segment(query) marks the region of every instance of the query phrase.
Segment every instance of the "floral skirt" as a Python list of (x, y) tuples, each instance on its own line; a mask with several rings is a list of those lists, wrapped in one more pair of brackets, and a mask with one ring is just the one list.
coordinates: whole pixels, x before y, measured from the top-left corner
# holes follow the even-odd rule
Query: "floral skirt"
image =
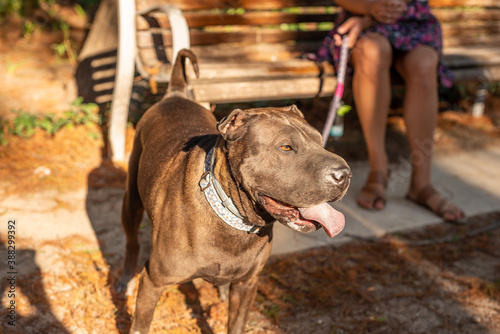
[[(442, 55), (442, 36), (440, 24), (435, 17), (431, 14), (427, 1), (419, 0), (413, 0), (408, 4), (407, 11), (395, 24), (387, 24), (375, 23), (363, 32), (360, 37), (370, 32), (374, 32), (382, 35), (386, 37), (390, 43), (395, 53), (402, 53), (410, 51), (420, 45), (426, 45), (432, 47), (438, 52), (440, 59)], [(317, 61), (330, 61), (337, 69), (340, 55), (340, 47), (335, 45), (333, 36), (336, 34), (336, 28), (328, 34), (314, 56), (313, 54), (310, 58)], [(439, 82), (446, 87), (451, 87), (453, 76), (447, 67), (440, 61), (438, 71)], [(340, 14), (335, 26), (338, 27), (349, 18), (353, 15), (345, 11)], [(346, 75), (352, 75), (353, 68), (349, 67)]]

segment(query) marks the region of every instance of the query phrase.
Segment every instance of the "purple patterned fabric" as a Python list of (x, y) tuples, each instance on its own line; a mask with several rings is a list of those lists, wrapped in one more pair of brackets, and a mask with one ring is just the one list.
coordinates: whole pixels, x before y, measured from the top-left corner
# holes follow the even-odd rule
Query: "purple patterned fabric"
[[(412, 0), (407, 4), (407, 12), (396, 22), (390, 25), (386, 24), (376, 23), (369, 27), (361, 35), (371, 32), (376, 32), (386, 37), (391, 44), (395, 52), (407, 52), (419, 45), (427, 45), (437, 50), (441, 59), (442, 53), (442, 36), (440, 24), (437, 20), (431, 13), (427, 0)], [(335, 46), (333, 37), (336, 33), (336, 28), (326, 36), (317, 53), (310, 58), (319, 61), (330, 61), (337, 67), (340, 55), (340, 47)], [(452, 73), (440, 61), (438, 72), (440, 82), (444, 87), (452, 87)], [(347, 11), (343, 11), (335, 24), (335, 27), (339, 26), (353, 15)], [(348, 75), (352, 74), (352, 68), (349, 68)]]

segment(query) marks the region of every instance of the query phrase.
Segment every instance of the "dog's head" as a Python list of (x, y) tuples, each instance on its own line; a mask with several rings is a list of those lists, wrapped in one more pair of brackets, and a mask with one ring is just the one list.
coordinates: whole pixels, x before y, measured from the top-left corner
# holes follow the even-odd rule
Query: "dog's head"
[(226, 143), (227, 154), (232, 174), (252, 200), (263, 208), (273, 217), (286, 226), (301, 232), (310, 232), (323, 227), (328, 235), (332, 238), (344, 228), (344, 216), (330, 206), (327, 202), (335, 202), (342, 198), (346, 192), (350, 182), (351, 172), (345, 160), (323, 148), (320, 133), (306, 122), (302, 113), (294, 106), (279, 108), (263, 108), (244, 110), (235, 110), (218, 123), (218, 129)]

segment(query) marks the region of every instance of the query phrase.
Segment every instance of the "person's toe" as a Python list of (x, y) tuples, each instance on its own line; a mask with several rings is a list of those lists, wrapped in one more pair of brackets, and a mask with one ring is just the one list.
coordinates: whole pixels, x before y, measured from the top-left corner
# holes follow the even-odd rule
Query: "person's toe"
[(373, 205), (374, 208), (378, 210), (381, 210), (385, 208), (385, 201), (382, 200), (382, 199), (379, 199), (375, 200), (375, 201)]
[(372, 202), (368, 200), (361, 195), (360, 195), (357, 200), (358, 205), (366, 209), (372, 209)]

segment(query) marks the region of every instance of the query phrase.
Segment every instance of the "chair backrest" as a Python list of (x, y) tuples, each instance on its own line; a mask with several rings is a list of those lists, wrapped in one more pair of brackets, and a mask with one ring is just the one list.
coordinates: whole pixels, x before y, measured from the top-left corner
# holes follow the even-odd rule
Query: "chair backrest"
[[(167, 2), (181, 9), (189, 26), (191, 47), (200, 55), (209, 61), (211, 57), (219, 61), (229, 56), (233, 60), (238, 57), (268, 60), (273, 60), (277, 57), (287, 57), (299, 55), (316, 49), (329, 30), (333, 29), (333, 24), (340, 9), (330, 0), (227, 0), (223, 1), (193, 0), (175, 0)], [(169, 54), (172, 43), (172, 33), (169, 20), (162, 12), (152, 12), (147, 16), (137, 16), (137, 42), (142, 61), (146, 67), (158, 67), (158, 61), (172, 60)], [(137, 11), (166, 2), (155, 0), (136, 0)]]

